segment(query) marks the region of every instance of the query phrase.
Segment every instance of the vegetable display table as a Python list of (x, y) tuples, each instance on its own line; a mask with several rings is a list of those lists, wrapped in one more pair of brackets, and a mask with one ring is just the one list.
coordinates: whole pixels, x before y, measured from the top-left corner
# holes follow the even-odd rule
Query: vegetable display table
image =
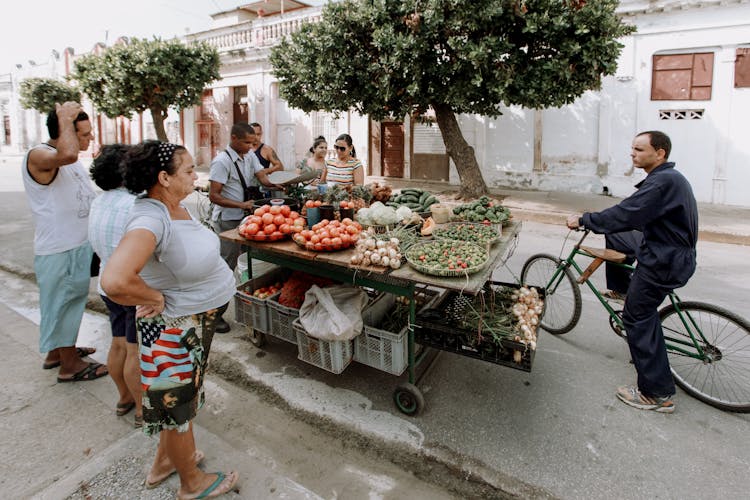
[(394, 401), (401, 412), (411, 415), (417, 414), (424, 408), (424, 397), (417, 385), (434, 359), (438, 351), (426, 347), (417, 357), (415, 346), (413, 326), (416, 320), (415, 285), (428, 286), (470, 294), (477, 294), (491, 277), (495, 268), (506, 260), (514, 247), (521, 229), (521, 222), (514, 222), (503, 228), (501, 240), (491, 246), (486, 266), (479, 272), (470, 275), (454, 277), (442, 277), (423, 274), (405, 264), (398, 269), (355, 266), (350, 263), (353, 249), (330, 252), (314, 252), (303, 249), (293, 241), (265, 242), (250, 241), (239, 235), (236, 229), (220, 233), (220, 238), (241, 244), (246, 250), (249, 263), (251, 258), (269, 262), (289, 269), (296, 270), (346, 283), (365, 287), (409, 298), (408, 359), (408, 381), (398, 385), (394, 392)]

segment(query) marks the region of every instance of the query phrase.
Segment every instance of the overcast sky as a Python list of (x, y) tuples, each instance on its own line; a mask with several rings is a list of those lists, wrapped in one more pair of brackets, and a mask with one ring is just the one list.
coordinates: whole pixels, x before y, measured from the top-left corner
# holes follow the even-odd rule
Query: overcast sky
[[(97, 42), (112, 42), (121, 36), (148, 38), (155, 35), (165, 38), (208, 29), (212, 21), (209, 15), (253, 2), (237, 0), (87, 0), (16, 0), (4, 3), (0, 8), (2, 23), (0, 33), (0, 74), (7, 73), (18, 64), (28, 65), (30, 60), (40, 63), (47, 62), (53, 49), (60, 52), (67, 47), (72, 47), (76, 53), (88, 52)], [(325, 0), (307, 0), (309, 5), (321, 5)]]

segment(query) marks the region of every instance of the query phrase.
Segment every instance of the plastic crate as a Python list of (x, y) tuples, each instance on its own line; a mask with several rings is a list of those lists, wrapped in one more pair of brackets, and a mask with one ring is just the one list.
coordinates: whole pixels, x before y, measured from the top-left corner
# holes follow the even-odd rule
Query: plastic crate
[(268, 333), (270, 326), (269, 312), (267, 305), (271, 298), (278, 296), (278, 294), (262, 299), (251, 295), (255, 290), (284, 280), (288, 273), (286, 270), (277, 267), (258, 277), (247, 281), (238, 286), (235, 296), (235, 320), (262, 333)]
[(294, 320), (299, 319), (299, 309), (294, 308), (282, 305), (278, 301), (280, 294), (269, 298), (267, 303), (269, 315), (269, 329), (266, 334), (282, 339), (293, 344), (297, 344), (297, 336), (294, 330), (293, 325)]
[[(395, 309), (397, 299), (395, 295), (386, 293), (379, 296), (366, 307), (363, 312), (363, 318), (364, 326), (363, 333), (354, 339), (354, 360), (358, 362), (395, 375), (401, 375), (407, 367), (408, 361), (408, 318), (401, 329), (396, 333), (380, 329), (384, 319)], [(423, 301), (427, 304), (421, 307), (429, 307), (438, 298), (438, 292), (430, 289), (416, 291), (417, 296), (422, 295)]]
[[(523, 343), (508, 339), (504, 339), (497, 343), (488, 335), (478, 340), (475, 332), (462, 329), (459, 325), (465, 311), (473, 301), (473, 297), (451, 291), (436, 301), (431, 308), (422, 310), (417, 316), (417, 322), (415, 326), (415, 340), (419, 344), (477, 359), (530, 372), (536, 351)], [(485, 286), (494, 287), (520, 288), (519, 284), (490, 281)], [(543, 297), (543, 290), (538, 290)]]
[(295, 332), (298, 346), (298, 359), (333, 373), (338, 374), (342, 372), (351, 362), (353, 358), (353, 349), (351, 340), (345, 341), (328, 341), (319, 339), (309, 336), (299, 320), (295, 319), (293, 323), (293, 328)]

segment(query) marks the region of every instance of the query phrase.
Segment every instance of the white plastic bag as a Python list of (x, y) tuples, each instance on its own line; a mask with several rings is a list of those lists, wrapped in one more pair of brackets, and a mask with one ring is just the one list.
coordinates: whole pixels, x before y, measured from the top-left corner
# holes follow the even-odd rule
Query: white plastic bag
[(322, 288), (314, 285), (305, 293), (305, 299), (300, 309), (300, 322), (310, 336), (323, 340), (332, 341), (343, 341), (352, 339), (361, 333), (363, 328), (362, 311), (367, 302), (367, 294), (361, 289), (346, 285), (339, 285)]

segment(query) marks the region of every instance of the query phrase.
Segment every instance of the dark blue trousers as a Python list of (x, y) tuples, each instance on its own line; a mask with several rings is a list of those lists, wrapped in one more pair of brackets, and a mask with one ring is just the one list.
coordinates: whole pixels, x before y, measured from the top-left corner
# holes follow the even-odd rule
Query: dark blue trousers
[(671, 289), (656, 283), (647, 268), (637, 267), (632, 276), (624, 307), (623, 320), (627, 334), (627, 339), (632, 358), (638, 375), (637, 384), (641, 393), (647, 396), (672, 396), (676, 391), (668, 360), (664, 337), (658, 312), (659, 307)]
[[(619, 233), (605, 234), (605, 247), (625, 254), (628, 258), (623, 262), (632, 265), (635, 261), (636, 252), (643, 240), (643, 234), (639, 231), (634, 230)], [(607, 289), (626, 295), (631, 279), (631, 271), (622, 268), (614, 264), (606, 263), (605, 265)]]

